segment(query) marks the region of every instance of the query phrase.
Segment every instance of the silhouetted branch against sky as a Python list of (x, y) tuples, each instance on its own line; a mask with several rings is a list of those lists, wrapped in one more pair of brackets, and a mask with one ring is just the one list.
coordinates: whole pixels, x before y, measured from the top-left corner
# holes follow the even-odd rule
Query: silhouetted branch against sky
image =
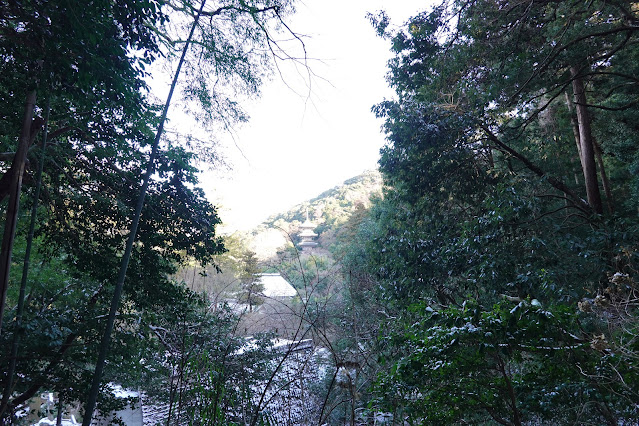
[[(310, 198), (368, 169), (374, 168), (384, 139), (380, 129), (382, 123), (369, 111), (376, 102), (394, 96), (385, 81), (386, 63), (391, 56), (389, 42), (378, 37), (366, 16), (367, 12), (386, 10), (391, 19), (391, 25), (399, 25), (428, 5), (414, 0), (398, 2), (380, 0), (339, 2), (335, 0), (310, 0), (296, 3), (296, 13), (284, 18), (286, 26), (269, 41), (270, 55), (277, 58), (261, 89), (261, 96), (256, 98), (245, 95), (237, 99), (250, 118), (248, 122), (203, 136), (204, 130), (198, 132), (200, 139), (215, 138), (219, 152), (231, 169), (213, 167), (202, 174), (202, 184), (210, 200), (219, 205), (226, 232), (250, 228), (275, 213)], [(169, 127), (183, 133), (197, 128), (197, 124), (174, 113)], [(181, 102), (187, 111), (193, 112), (194, 104)], [(161, 85), (155, 83), (153, 92), (162, 93)]]

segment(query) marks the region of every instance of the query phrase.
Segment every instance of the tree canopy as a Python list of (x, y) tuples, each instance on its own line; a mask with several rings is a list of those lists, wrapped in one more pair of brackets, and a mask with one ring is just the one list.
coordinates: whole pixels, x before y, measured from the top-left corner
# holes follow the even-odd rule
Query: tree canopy
[(390, 331), (380, 339), (380, 358), (388, 367), (379, 377), (369, 407), (388, 412), (410, 423), (491, 423), (517, 425), (537, 422), (559, 424), (612, 424), (637, 420), (632, 397), (636, 392), (634, 331), (637, 327), (636, 292), (637, 209), (634, 149), (630, 140), (636, 117), (637, 8), (630, 2), (538, 2), (445, 1), (413, 17), (397, 31), (383, 13), (371, 17), (379, 33), (390, 40), (395, 57), (389, 62), (388, 80), (397, 91), (397, 99), (378, 104), (373, 110), (385, 120), (386, 143), (379, 162), (386, 186), (383, 199), (377, 200), (359, 229), (366, 249), (359, 260), (349, 262), (354, 271), (372, 274), (390, 311), (380, 320)]
[[(184, 27), (191, 25), (199, 7), (203, 16), (195, 29), (194, 48), (187, 53), (185, 77), (181, 84), (186, 102), (198, 101), (206, 124), (228, 127), (245, 118), (236, 97), (256, 94), (276, 54), (281, 54), (275, 34), (282, 28), (284, 16), (293, 10), (289, 1), (247, 1), (193, 2), (127, 1), (90, 2), (10, 2), (0, 5), (0, 146), (4, 163), (0, 184), (0, 199), (9, 200), (2, 255), (8, 272), (13, 251), (21, 262), (28, 234), (26, 208), (19, 213), (17, 201), (22, 197), (23, 207), (38, 203), (33, 255), (28, 260), (30, 273), (25, 292), (18, 289), (19, 275), (15, 266), (3, 290), (3, 350), (0, 361), (4, 365), (15, 364), (15, 369), (3, 377), (2, 417), (11, 419), (18, 407), (42, 389), (58, 392), (64, 402), (84, 400), (109, 300), (114, 287), (127, 233), (141, 189), (161, 111), (149, 94), (145, 81), (148, 67), (159, 59), (171, 61), (184, 47)], [(212, 147), (187, 145), (170, 135), (162, 137), (142, 214), (108, 360), (107, 379), (125, 383), (140, 381), (141, 361), (158, 349), (158, 324), (172, 324), (177, 320), (167, 306), (181, 307), (187, 317), (204, 319), (206, 306), (172, 278), (179, 266), (190, 260), (206, 264), (225, 249), (215, 230), (220, 221), (216, 208), (206, 200), (197, 180), (196, 156)], [(110, 390), (104, 382), (99, 406), (104, 414), (110, 410)], [(46, 120), (48, 143), (44, 157), (42, 137)], [(34, 199), (36, 182), (43, 181), (39, 199)], [(42, 178), (36, 171), (42, 165)]]
[[(378, 183), (377, 175), (367, 174), (271, 220), (270, 224), (294, 233), (309, 205), (316, 217), (323, 249), (301, 255), (291, 245), (272, 266), (285, 274), (300, 292), (295, 336), (311, 336), (330, 351), (324, 382), (313, 384), (313, 401), (322, 401), (319, 422), (374, 422), (383, 417), (400, 424), (633, 424), (638, 421), (637, 402), (639, 226), (638, 132), (639, 8), (631, 1), (443, 0), (395, 28), (383, 12), (369, 18), (393, 49), (387, 78), (397, 95), (373, 107), (388, 140), (379, 153), (384, 192), (368, 200)], [(167, 424), (265, 422), (266, 390), (287, 357), (272, 362), (271, 335), (257, 336), (247, 346), (232, 308), (219, 302), (232, 292), (237, 303), (261, 304), (258, 257), (241, 242), (230, 239), (229, 253), (215, 230), (221, 219), (198, 185), (196, 162), (210, 154), (214, 140), (196, 145), (193, 138), (161, 133), (170, 102), (161, 110), (146, 87), (149, 67), (160, 61), (173, 70), (183, 106), (208, 130), (222, 130), (247, 119), (239, 100), (256, 94), (276, 60), (297, 60), (276, 37), (279, 30), (301, 43), (283, 19), (294, 10), (290, 0), (55, 1), (6, 1), (0, 7), (0, 195), (6, 217), (0, 265), (3, 275), (0, 337), (3, 371), (0, 422), (17, 421), (18, 409), (41, 390), (56, 392), (61, 404), (85, 400), (101, 338), (111, 334), (105, 319), (110, 305), (115, 327), (97, 400), (102, 415), (123, 406), (110, 392), (109, 382), (146, 389), (159, 386), (169, 405)], [(210, 271), (228, 267), (227, 275), (207, 283), (219, 290), (210, 300), (179, 282), (177, 271), (185, 264)], [(118, 268), (130, 247), (133, 253), (120, 300)], [(135, 208), (147, 191), (138, 229)], [(258, 383), (268, 383), (259, 399), (252, 394)], [(24, 280), (12, 264), (24, 260)]]

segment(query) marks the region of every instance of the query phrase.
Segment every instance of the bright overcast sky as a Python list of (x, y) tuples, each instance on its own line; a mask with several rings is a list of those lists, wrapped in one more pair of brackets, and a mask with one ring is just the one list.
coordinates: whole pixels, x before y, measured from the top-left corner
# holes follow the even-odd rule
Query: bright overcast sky
[(251, 117), (226, 144), (225, 154), (233, 169), (224, 173), (206, 172), (202, 177), (201, 184), (210, 200), (220, 207), (220, 214), (227, 232), (237, 229), (247, 229), (258, 224), (270, 216), (311, 198), (368, 169), (375, 168), (380, 148), (384, 142), (380, 129), (381, 123), (371, 112), (371, 106), (394, 95), (385, 82), (386, 63), (390, 57), (389, 42), (377, 37), (365, 13), (386, 9), (392, 24), (400, 25), (429, 2), (410, 0), (306, 0), (298, 3), (296, 15), (290, 19), (290, 28), (309, 37), (305, 39), (308, 57), (321, 60), (309, 62), (313, 71), (319, 78), (313, 79), (309, 102), (306, 88), (299, 84), (294, 75), (285, 76), (296, 91), (286, 87), (278, 77), (263, 86), (261, 98), (245, 107)]

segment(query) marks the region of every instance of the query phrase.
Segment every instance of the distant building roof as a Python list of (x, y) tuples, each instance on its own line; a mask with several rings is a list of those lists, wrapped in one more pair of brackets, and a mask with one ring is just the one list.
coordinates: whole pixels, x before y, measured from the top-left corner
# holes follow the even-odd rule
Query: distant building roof
[(297, 295), (297, 292), (293, 286), (289, 283), (278, 273), (264, 273), (260, 275), (260, 283), (264, 286), (263, 295), (269, 298), (282, 297), (293, 297)]
[(299, 233), (299, 236), (302, 237), (314, 237), (318, 235), (318, 234), (315, 233), (308, 229), (304, 229), (303, 231)]
[(305, 222), (300, 225), (300, 228), (305, 229), (312, 229), (316, 228), (316, 225), (309, 220), (307, 216)]
[(302, 247), (302, 249), (309, 248), (317, 247), (318, 245), (318, 243), (314, 241), (300, 241), (302, 242), (298, 243), (298, 246)]

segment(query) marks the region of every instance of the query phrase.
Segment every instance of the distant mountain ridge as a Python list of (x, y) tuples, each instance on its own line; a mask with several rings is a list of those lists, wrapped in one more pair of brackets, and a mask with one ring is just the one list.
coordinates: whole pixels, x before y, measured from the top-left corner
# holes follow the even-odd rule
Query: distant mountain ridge
[[(341, 225), (345, 223), (358, 208), (369, 208), (372, 197), (381, 194), (382, 184), (381, 174), (376, 170), (368, 170), (361, 174), (347, 180), (342, 184), (334, 187), (305, 202), (299, 204), (286, 211), (273, 215), (249, 233), (254, 243), (253, 248), (260, 258), (269, 257), (278, 248), (287, 244), (297, 243), (296, 235), (299, 229), (299, 225), (305, 221), (307, 212), (311, 221), (316, 225), (315, 232), (319, 234), (318, 240), (321, 247), (328, 249), (334, 238), (335, 234)], [(280, 245), (274, 249), (273, 245)], [(286, 237), (287, 233), (290, 238)]]

